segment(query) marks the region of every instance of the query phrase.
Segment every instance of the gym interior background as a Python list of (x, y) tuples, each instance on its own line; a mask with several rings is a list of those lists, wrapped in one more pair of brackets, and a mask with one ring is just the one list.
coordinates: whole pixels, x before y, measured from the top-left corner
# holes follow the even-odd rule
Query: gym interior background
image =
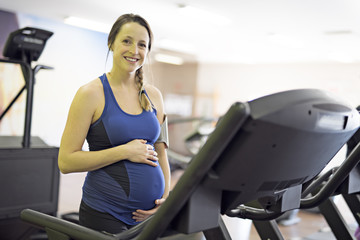
[[(354, 106), (360, 105), (360, 56), (352, 61), (335, 60), (331, 58), (320, 61), (262, 61), (245, 62), (241, 54), (237, 56), (241, 62), (229, 61), (225, 58), (207, 61), (190, 52), (167, 49), (163, 47), (155, 48), (151, 55), (150, 63), (146, 67), (146, 73), (150, 82), (154, 84), (162, 91), (167, 113), (183, 117), (206, 117), (215, 118), (221, 116), (234, 101), (247, 101), (268, 94), (284, 90), (303, 88), (317, 88), (330, 91), (346, 99)], [(50, 18), (8, 8), (5, 2), (0, 4), (0, 58), (6, 40), (9, 33), (19, 28), (30, 26), (55, 32), (49, 40), (38, 62), (55, 68), (51, 70), (43, 70), (38, 73), (36, 78), (31, 135), (39, 137), (51, 146), (59, 146), (62, 133), (71, 101), (77, 89), (82, 85), (100, 75), (111, 68), (111, 57), (107, 58), (107, 33), (72, 26)], [(59, 214), (73, 211), (77, 211), (81, 196), (81, 186), (85, 173), (60, 175), (59, 205), (58, 210)], [(0, 114), (23, 84), (23, 80), (20, 69), (11, 65), (0, 65)], [(21, 96), (7, 116), (0, 122), (0, 135), (10, 135), (19, 136), (23, 134), (25, 107), (25, 96)], [(159, 53), (179, 57), (184, 61), (180, 66), (160, 61), (154, 57)], [(226, 40), (230, 36), (223, 36), (223, 42), (214, 42), (214, 48), (219, 48), (233, 58), (235, 54), (230, 46), (226, 44)], [(348, 26), (334, 26), (333, 31), (334, 38), (349, 31)], [(332, 164), (336, 165), (344, 159), (344, 152), (340, 152)], [(244, 220), (237, 220), (236, 224), (246, 225), (245, 229), (249, 229), (249, 223)], [(173, 146), (183, 144), (172, 141)], [(360, 49), (360, 45), (352, 51), (356, 52)], [(173, 136), (172, 139), (183, 139), (183, 135), (178, 138)], [(214, 49), (208, 49), (210, 55)], [(203, 41), (212, 41), (210, 38)], [(251, 21), (245, 24), (251, 25)], [(259, 52), (263, 47), (259, 46)], [(354, 35), (358, 34), (355, 29)], [(156, 29), (153, 29), (156, 36)], [(337, 36), (335, 31), (339, 31)], [(360, 27), (360, 18), (358, 23)]]

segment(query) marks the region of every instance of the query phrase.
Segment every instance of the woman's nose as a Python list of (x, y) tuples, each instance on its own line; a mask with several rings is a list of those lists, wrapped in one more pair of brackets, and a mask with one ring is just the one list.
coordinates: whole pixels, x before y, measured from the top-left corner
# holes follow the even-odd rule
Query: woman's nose
[(136, 44), (133, 44), (132, 46), (131, 44), (130, 51), (132, 54), (137, 54), (138, 52), (138, 46), (137, 48)]

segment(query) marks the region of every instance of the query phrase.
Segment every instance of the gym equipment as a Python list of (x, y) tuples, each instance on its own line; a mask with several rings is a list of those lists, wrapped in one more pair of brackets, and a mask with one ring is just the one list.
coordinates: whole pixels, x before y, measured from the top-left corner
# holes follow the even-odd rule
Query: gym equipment
[(4, 63), (20, 65), (24, 77), (25, 83), (23, 87), (0, 116), (0, 121), (4, 117), (25, 89), (27, 89), (24, 134), (22, 137), (16, 136), (0, 136), (0, 175), (2, 180), (0, 183), (1, 196), (0, 201), (0, 238), (4, 240), (27, 239), (35, 233), (39, 232), (38, 229), (30, 227), (20, 219), (20, 212), (25, 208), (31, 208), (41, 212), (55, 216), (57, 212), (59, 184), (59, 171), (57, 165), (58, 148), (48, 146), (43, 140), (38, 137), (31, 137), (31, 129), (32, 107), (34, 90), (35, 78), (36, 73), (41, 69), (53, 69), (43, 65), (37, 65), (33, 68), (31, 67), (32, 61), (38, 60), (45, 46), (46, 41), (54, 33), (47, 31), (31, 27), (27, 27), (10, 33), (3, 51), (3, 54), (7, 59), (0, 59), (0, 64)]
[[(186, 234), (202, 232), (208, 240), (232, 239), (229, 234), (222, 220), (221, 215), (251, 219), (257, 222), (266, 222), (273, 223), (274, 219), (286, 211), (299, 208), (302, 203), (301, 194), (309, 185), (333, 157), (357, 130), (360, 123), (360, 115), (356, 110), (327, 92), (314, 89), (301, 89), (281, 92), (243, 103), (239, 102), (233, 104), (225, 115), (219, 121), (215, 129), (197, 155), (193, 157), (187, 168), (168, 198), (159, 209), (155, 215), (131, 229), (122, 233), (111, 235), (99, 232), (29, 209), (22, 211), (21, 219), (46, 230), (50, 240), (55, 239), (132, 239), (143, 240), (158, 239), (170, 230)], [(349, 159), (353, 161), (360, 153), (360, 146)], [(313, 204), (313, 198), (307, 201)], [(324, 194), (320, 191), (320, 199)], [(315, 195), (315, 201), (319, 198)], [(256, 204), (261, 208), (255, 208)]]
[[(342, 175), (347, 177), (340, 182), (338, 187), (332, 192), (330, 196), (334, 196), (341, 195), (344, 199), (355, 219), (357, 223), (360, 227), (360, 164), (358, 163), (352, 168), (349, 167), (347, 173)], [(355, 239), (354, 231), (347, 224), (338, 208), (331, 197), (322, 202), (319, 206), (320, 213), (323, 215), (336, 239)], [(313, 189), (309, 189), (315, 194), (323, 187), (336, 175), (337, 171), (339, 171), (339, 167), (335, 167), (322, 175), (315, 183)], [(357, 145), (360, 141), (360, 130), (358, 130), (350, 139), (347, 144), (348, 148), (347, 154), (348, 158), (352, 153)], [(317, 181), (319, 186), (315, 185)], [(349, 160), (345, 161), (348, 162)]]
[(58, 149), (50, 147), (46, 144), (38, 137), (31, 137), (32, 148), (21, 148), (21, 138), (14, 136), (0, 136), (0, 174), (1, 178), (0, 185), (1, 196), (0, 201), (0, 238), (4, 240), (27, 239), (31, 235), (39, 231), (35, 228), (29, 228), (29, 226), (20, 220), (20, 212), (25, 208), (30, 208), (38, 211), (56, 216), (58, 204), (59, 180), (59, 171), (57, 165), (57, 159)]
[(0, 116), (0, 121), (26, 88), (27, 92), (26, 103), (25, 121), (23, 139), (23, 147), (27, 148), (30, 147), (31, 126), (32, 114), (33, 96), (34, 92), (35, 76), (38, 71), (42, 69), (52, 69), (52, 67), (41, 65), (36, 65), (32, 70), (30, 62), (38, 60), (44, 48), (47, 41), (54, 33), (44, 30), (30, 27), (26, 27), (10, 33), (3, 50), (3, 55), (9, 59), (0, 59), (0, 62), (11, 63), (20, 65), (25, 79), (25, 84)]
[[(180, 142), (184, 141), (183, 147), (176, 146), (172, 140), (171, 144), (167, 150), (167, 153), (171, 169), (186, 169), (186, 168), (192, 157), (198, 153), (199, 149), (203, 146), (211, 132), (214, 130), (214, 126), (218, 119), (213, 118), (197, 117), (170, 117), (168, 123), (169, 129), (171, 129), (169, 136), (172, 136), (173, 140)], [(178, 128), (183, 131), (176, 130), (174, 130)]]
[[(359, 178), (352, 176), (354, 172), (359, 172), (360, 150), (360, 144), (358, 144), (351, 153), (339, 167), (336, 167), (319, 176), (315, 179), (304, 184), (299, 209), (307, 209), (317, 207), (324, 216), (336, 239), (354, 239), (353, 231), (347, 226), (345, 221), (333, 201), (332, 197), (342, 193), (357, 222), (359, 222), (359, 206), (360, 202), (357, 194), (359, 187)], [(264, 240), (268, 238), (276, 240), (283, 239), (274, 222), (264, 221), (254, 221), (255, 226)], [(328, 239), (328, 237), (322, 238), (322, 234), (316, 234), (316, 239)], [(311, 197), (307, 197), (311, 192), (312, 196)], [(259, 215), (258, 210), (255, 214)]]

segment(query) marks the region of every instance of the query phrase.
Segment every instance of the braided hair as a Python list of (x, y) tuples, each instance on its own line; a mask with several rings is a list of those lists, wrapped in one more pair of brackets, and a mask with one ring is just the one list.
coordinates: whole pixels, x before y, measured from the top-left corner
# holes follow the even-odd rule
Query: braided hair
[[(145, 27), (148, 33), (149, 37), (149, 40), (148, 49), (150, 53), (153, 36), (152, 32), (148, 23), (145, 19), (138, 15), (134, 14), (125, 14), (123, 15), (122, 15), (116, 20), (111, 29), (108, 38), (108, 44), (109, 52), (112, 48), (112, 46), (118, 33), (123, 25), (127, 23), (134, 22), (135, 22), (144, 27)], [(140, 104), (143, 109), (147, 111), (152, 111), (152, 105), (148, 97), (145, 93), (144, 88), (143, 73), (143, 69), (141, 66), (140, 68), (136, 70), (135, 77), (135, 81), (139, 91), (139, 98)]]

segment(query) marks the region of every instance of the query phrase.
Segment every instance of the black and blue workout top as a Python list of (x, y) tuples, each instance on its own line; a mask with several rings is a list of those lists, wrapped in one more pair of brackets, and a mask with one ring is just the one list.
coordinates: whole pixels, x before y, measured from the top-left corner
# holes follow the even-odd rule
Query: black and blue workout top
[[(132, 213), (138, 209), (147, 210), (151, 209), (155, 207), (155, 200), (161, 198), (164, 192), (165, 184), (164, 177), (160, 166), (155, 167), (147, 164), (135, 163), (128, 160), (122, 160), (118, 162), (94, 171), (88, 171), (83, 187), (83, 201), (92, 208), (98, 211), (108, 213), (127, 224), (132, 225), (138, 224), (134, 221)], [(109, 148), (124, 144), (136, 139), (142, 139), (147, 140), (147, 143), (153, 145), (159, 136), (160, 132), (160, 125), (156, 117), (156, 108), (151, 111), (147, 111), (143, 110), (141, 114), (134, 115), (124, 112), (118, 104), (113, 93), (105, 73), (100, 78), (103, 85), (105, 98), (105, 104), (104, 109), (100, 118), (90, 126), (87, 136), (90, 151), (95, 151)]]

